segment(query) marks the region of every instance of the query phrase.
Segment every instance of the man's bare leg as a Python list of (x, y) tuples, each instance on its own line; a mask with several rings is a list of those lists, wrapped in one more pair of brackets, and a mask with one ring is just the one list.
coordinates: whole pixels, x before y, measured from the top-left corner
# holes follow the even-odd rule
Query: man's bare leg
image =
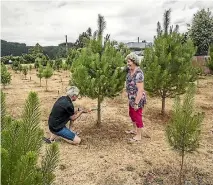
[(62, 137), (61, 138), (67, 142), (71, 144), (76, 145), (80, 144), (81, 140), (81, 138), (76, 135), (75, 136), (73, 140), (73, 141), (66, 139)]
[(74, 122), (75, 121), (70, 120), (69, 129), (78, 135), (81, 133), (76, 131), (75, 131), (72, 129)]

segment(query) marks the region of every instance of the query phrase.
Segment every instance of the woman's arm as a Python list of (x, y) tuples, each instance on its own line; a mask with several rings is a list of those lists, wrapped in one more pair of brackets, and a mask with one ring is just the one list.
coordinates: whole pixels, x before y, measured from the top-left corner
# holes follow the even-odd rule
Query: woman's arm
[(139, 109), (138, 108), (138, 105), (143, 96), (144, 88), (144, 78), (143, 73), (138, 73), (136, 76), (136, 82), (137, 92), (135, 100), (135, 110)]
[(143, 82), (139, 82), (141, 83), (136, 83), (136, 85), (138, 89), (137, 94), (135, 99), (135, 103), (136, 105), (139, 104), (139, 103), (142, 98), (144, 90), (144, 86)]

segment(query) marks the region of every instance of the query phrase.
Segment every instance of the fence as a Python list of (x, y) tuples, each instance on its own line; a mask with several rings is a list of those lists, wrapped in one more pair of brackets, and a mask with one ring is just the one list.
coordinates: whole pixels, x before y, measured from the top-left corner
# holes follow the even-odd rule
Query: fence
[(206, 64), (207, 64), (207, 63), (209, 56), (194, 56), (192, 59), (192, 64), (197, 67), (200, 67), (201, 68), (203, 73), (206, 74), (212, 74), (213, 72), (213, 71), (212, 71), (208, 68)]

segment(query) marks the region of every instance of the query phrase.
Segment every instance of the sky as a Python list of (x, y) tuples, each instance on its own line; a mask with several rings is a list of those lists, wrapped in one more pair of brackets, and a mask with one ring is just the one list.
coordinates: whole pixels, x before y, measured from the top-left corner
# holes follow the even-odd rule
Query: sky
[(92, 0), (48, 1), (40, 1), (1, 1), (1, 39), (11, 42), (15, 42), (26, 43), (29, 47), (38, 43), (43, 46), (56, 46), (65, 41), (65, 34), (68, 38), (68, 42), (75, 42), (79, 35), (90, 27), (91, 27), (93, 33), (97, 28), (98, 13), (105, 17), (106, 24), (106, 28), (103, 35), (110, 34), (111, 40), (116, 40), (119, 42), (137, 42), (138, 36), (141, 40), (152, 41), (155, 34), (158, 20), (163, 24), (163, 13), (170, 8), (171, 10), (171, 24), (175, 26), (177, 23), (180, 27), (180, 32), (184, 32), (187, 31), (187, 23), (191, 23), (194, 14), (201, 8), (210, 9), (213, 13), (213, 1), (207, 0), (188, 0), (131, 0)]

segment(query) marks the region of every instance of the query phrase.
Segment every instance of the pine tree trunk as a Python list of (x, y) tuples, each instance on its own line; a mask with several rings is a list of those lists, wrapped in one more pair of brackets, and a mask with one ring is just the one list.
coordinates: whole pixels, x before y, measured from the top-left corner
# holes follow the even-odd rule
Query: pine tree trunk
[(99, 127), (101, 123), (101, 103), (100, 96), (98, 96), (98, 104), (97, 117), (98, 117), (97, 120), (97, 126)]
[(40, 88), (41, 86), (41, 77), (40, 79)]
[(162, 115), (165, 115), (165, 105), (166, 93), (167, 92), (163, 91), (162, 100), (162, 110), (161, 111)]
[(47, 78), (46, 80), (46, 92), (47, 90)]
[(179, 185), (182, 185), (182, 175), (184, 160), (184, 153), (185, 155), (184, 151), (184, 149), (181, 153), (181, 167), (179, 175)]

